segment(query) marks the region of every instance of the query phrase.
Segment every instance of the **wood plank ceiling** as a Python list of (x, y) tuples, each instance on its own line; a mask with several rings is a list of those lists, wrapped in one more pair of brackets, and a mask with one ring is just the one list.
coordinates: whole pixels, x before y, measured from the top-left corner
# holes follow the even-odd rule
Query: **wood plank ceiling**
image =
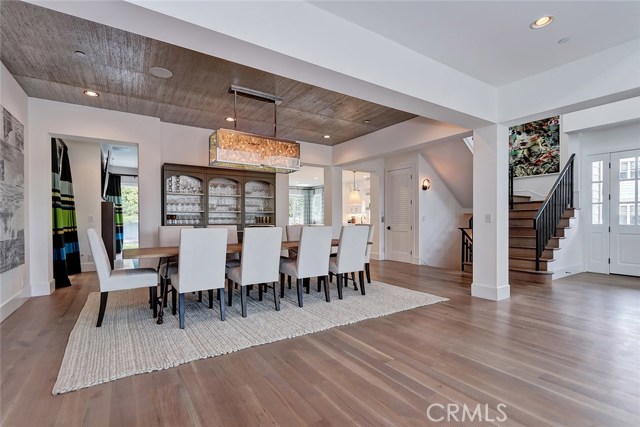
[[(211, 129), (234, 127), (224, 119), (233, 115), (233, 96), (227, 92), (232, 84), (257, 90), (281, 97), (285, 101), (277, 107), (278, 137), (327, 145), (335, 145), (415, 117), (411, 114), (303, 83), (166, 43), (22, 2), (0, 2), (1, 37), (0, 59), (30, 97), (39, 98), (157, 117), (166, 122)], [(237, 110), (237, 130), (273, 136), (274, 104), (238, 97)], [(167, 80), (152, 76), (148, 70), (156, 65), (173, 71), (173, 77)], [(90, 98), (82, 93), (86, 88), (100, 92), (99, 98)], [(85, 58), (74, 54), (78, 50), (86, 53)], [(323, 135), (332, 135), (326, 140)]]

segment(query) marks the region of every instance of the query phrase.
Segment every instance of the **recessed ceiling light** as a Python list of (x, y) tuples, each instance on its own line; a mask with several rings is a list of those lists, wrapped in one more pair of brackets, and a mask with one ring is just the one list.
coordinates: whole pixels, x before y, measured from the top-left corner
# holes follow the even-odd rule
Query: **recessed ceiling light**
[(168, 79), (172, 77), (173, 73), (169, 70), (165, 68), (159, 67), (151, 67), (149, 70), (150, 74), (151, 74), (156, 77), (164, 79)]
[(564, 44), (570, 41), (570, 37), (565, 37), (558, 40), (558, 42), (556, 43), (560, 44)]
[(227, 117), (224, 119), (228, 122), (234, 122), (235, 120), (235, 118), (231, 117)]
[(328, 139), (332, 137), (329, 135), (324, 135), (324, 139)]
[(74, 53), (76, 56), (81, 57), (86, 57), (86, 53), (82, 51), (78, 50), (77, 49)]
[(366, 124), (369, 124), (371, 121), (367, 119), (367, 120), (362, 121)]
[(549, 16), (545, 16), (541, 17), (532, 23), (531, 23), (530, 27), (533, 29), (539, 29), (544, 27), (548, 25), (553, 22), (554, 18), (553, 16), (547, 15)]
[(84, 90), (83, 93), (88, 96), (93, 97), (98, 97), (99, 95), (99, 93), (95, 91), (89, 90)]

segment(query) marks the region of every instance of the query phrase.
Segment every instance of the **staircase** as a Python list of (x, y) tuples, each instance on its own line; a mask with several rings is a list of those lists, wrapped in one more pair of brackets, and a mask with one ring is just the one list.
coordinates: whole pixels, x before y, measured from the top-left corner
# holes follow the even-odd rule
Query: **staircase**
[[(555, 252), (559, 250), (560, 240), (565, 238), (565, 232), (570, 226), (570, 219), (574, 216), (573, 199), (573, 167), (574, 155), (572, 155), (550, 192), (545, 201), (531, 201), (529, 196), (521, 196), (513, 195), (512, 174), (510, 180), (509, 243), (509, 280), (543, 284), (550, 284), (553, 276), (552, 267)], [(473, 236), (470, 222), (470, 228), (461, 228), (462, 234), (462, 258), (461, 267), (464, 272), (472, 273)], [(537, 249), (537, 242), (541, 246)]]

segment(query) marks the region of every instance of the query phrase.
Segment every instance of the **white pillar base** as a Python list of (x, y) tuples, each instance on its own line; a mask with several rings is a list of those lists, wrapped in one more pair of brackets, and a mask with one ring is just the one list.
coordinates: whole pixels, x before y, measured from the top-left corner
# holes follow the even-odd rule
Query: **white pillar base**
[(472, 283), (471, 288), (471, 294), (473, 297), (477, 297), (494, 301), (498, 301), (510, 298), (510, 285), (503, 285), (498, 287), (485, 285), (476, 283)]

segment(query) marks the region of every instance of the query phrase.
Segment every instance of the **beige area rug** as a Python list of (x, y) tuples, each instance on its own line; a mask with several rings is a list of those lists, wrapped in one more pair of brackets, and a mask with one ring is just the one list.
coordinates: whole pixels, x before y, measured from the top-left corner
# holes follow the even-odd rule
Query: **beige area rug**
[(352, 288), (344, 290), (344, 299), (339, 301), (334, 281), (331, 291), (331, 303), (324, 301), (324, 292), (317, 293), (313, 282), (310, 294), (304, 294), (304, 308), (298, 308), (295, 288), (287, 289), (279, 312), (275, 312), (272, 291), (266, 294), (262, 302), (257, 301), (257, 291), (253, 291), (248, 301), (248, 318), (241, 318), (239, 294), (235, 290), (233, 307), (226, 307), (226, 321), (220, 321), (218, 302), (214, 300), (214, 309), (208, 309), (207, 292), (203, 296), (203, 302), (198, 303), (195, 295), (186, 295), (185, 330), (179, 329), (177, 316), (172, 316), (170, 310), (165, 310), (165, 324), (157, 325), (148, 306), (148, 290), (142, 289), (110, 293), (102, 328), (95, 327), (99, 305), (99, 292), (91, 293), (70, 335), (58, 377), (53, 389), (54, 395), (68, 392), (129, 376), (173, 367), (196, 360), (229, 353), (254, 346), (299, 336), (327, 329), (447, 300), (448, 299), (375, 281), (366, 286), (367, 295), (363, 296)]

